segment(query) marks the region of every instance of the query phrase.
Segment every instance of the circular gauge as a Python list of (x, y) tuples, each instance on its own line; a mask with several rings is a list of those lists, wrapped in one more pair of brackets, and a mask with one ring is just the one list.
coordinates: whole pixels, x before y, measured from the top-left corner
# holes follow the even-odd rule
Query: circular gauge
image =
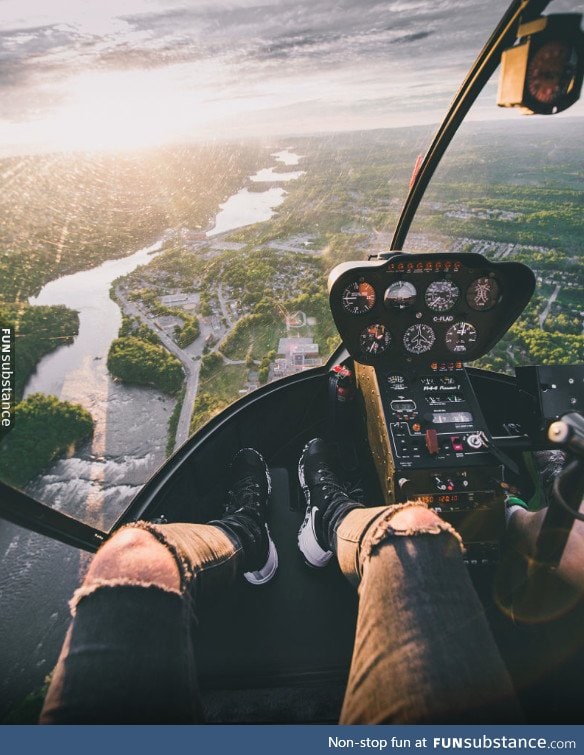
[(532, 56), (528, 64), (526, 74), (526, 88), (536, 107), (541, 106), (548, 112), (567, 107), (566, 101), (570, 100), (569, 96), (574, 88), (574, 80), (577, 72), (578, 60), (578, 51), (575, 45), (568, 41), (553, 39), (544, 42)]
[(403, 344), (407, 351), (414, 354), (421, 354), (430, 350), (435, 342), (435, 334), (433, 329), (428, 325), (420, 323), (410, 326), (405, 332), (403, 338)]
[(396, 281), (389, 286), (385, 292), (384, 301), (386, 306), (400, 309), (404, 309), (410, 306), (415, 302), (417, 291), (415, 287), (412, 283), (405, 281)]
[(451, 309), (456, 303), (460, 295), (460, 291), (457, 285), (446, 279), (435, 281), (429, 284), (425, 294), (425, 302), (430, 309), (436, 312), (445, 312)]
[(360, 343), (361, 349), (364, 354), (368, 354), (374, 356), (383, 352), (391, 345), (391, 333), (381, 324), (371, 324), (360, 334)]
[(466, 352), (476, 344), (477, 338), (477, 330), (473, 325), (467, 322), (456, 322), (447, 330), (445, 338), (447, 347), (451, 352), (458, 353), (462, 353)]
[(495, 278), (481, 277), (471, 283), (466, 293), (466, 299), (469, 306), (473, 309), (479, 311), (484, 311), (492, 309), (499, 302), (499, 286)]
[(348, 285), (344, 290), (342, 296), (342, 305), (345, 311), (355, 315), (367, 313), (373, 308), (376, 300), (375, 291), (372, 285), (362, 279), (360, 279)]

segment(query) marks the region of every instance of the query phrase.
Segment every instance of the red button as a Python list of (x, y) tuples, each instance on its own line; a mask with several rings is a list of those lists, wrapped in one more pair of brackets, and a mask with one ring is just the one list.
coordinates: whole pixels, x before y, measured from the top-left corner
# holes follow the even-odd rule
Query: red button
[(455, 452), (463, 452), (463, 444), (461, 439), (460, 436), (451, 436), (450, 439), (451, 444), (452, 448)]

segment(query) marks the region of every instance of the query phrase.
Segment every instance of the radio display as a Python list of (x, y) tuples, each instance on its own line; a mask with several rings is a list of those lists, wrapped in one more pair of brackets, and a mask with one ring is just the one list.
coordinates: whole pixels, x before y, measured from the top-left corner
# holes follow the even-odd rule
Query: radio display
[(446, 412), (444, 413), (433, 413), (432, 418), (432, 423), (436, 424), (459, 423), (468, 423), (473, 421), (473, 417), (471, 413), (467, 412)]
[(392, 400), (391, 403), (391, 409), (395, 412), (414, 412), (416, 409), (416, 405), (414, 401), (410, 400)]

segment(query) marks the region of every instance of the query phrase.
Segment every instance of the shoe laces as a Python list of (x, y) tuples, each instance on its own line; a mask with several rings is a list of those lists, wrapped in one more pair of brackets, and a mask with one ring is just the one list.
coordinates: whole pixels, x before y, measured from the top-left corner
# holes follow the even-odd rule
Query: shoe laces
[(228, 499), (225, 508), (225, 513), (229, 515), (252, 509), (259, 510), (260, 506), (260, 484), (254, 477), (250, 476), (237, 481), (232, 490), (228, 490)]
[(351, 484), (347, 482), (341, 482), (338, 477), (332, 469), (327, 466), (317, 469), (318, 481), (315, 487), (321, 487), (326, 503), (335, 503), (342, 499), (349, 499), (360, 503), (364, 499), (364, 494), (363, 490), (359, 484)]

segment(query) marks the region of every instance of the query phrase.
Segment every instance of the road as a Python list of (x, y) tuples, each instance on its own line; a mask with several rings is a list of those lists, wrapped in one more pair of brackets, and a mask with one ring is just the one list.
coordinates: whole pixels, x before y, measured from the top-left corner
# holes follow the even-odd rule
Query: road
[[(218, 338), (211, 325), (206, 323), (203, 318), (199, 318), (200, 334), (198, 338), (183, 351), (167, 334), (156, 325), (136, 303), (128, 300), (118, 286), (115, 290), (115, 296), (126, 315), (135, 317), (155, 333), (167, 350), (175, 356), (180, 361), (184, 368), (186, 377), (185, 394), (178, 422), (174, 446), (175, 451), (189, 438), (191, 418), (198, 390), (202, 356), (205, 346), (206, 338), (210, 335), (218, 340), (211, 352), (218, 351), (221, 340), (233, 330), (237, 323), (232, 318), (224, 298), (221, 285), (217, 291), (219, 302), (223, 316), (227, 322), (227, 330)], [(221, 354), (226, 365), (244, 364), (246, 360), (234, 360), (228, 359)]]
[(558, 295), (562, 287), (558, 284), (551, 295), (545, 308), (541, 314), (539, 318), (539, 327), (542, 328), (553, 304), (557, 298)]
[(186, 376), (185, 394), (180, 413), (175, 439), (174, 450), (181, 446), (189, 437), (190, 423), (193, 409), (198, 389), (201, 364), (201, 358), (205, 345), (205, 340), (210, 330), (200, 319), (201, 334), (188, 348), (188, 352), (182, 349), (163, 331), (157, 327), (135, 303), (128, 300), (118, 287), (115, 291), (116, 297), (122, 307), (125, 314), (137, 318), (154, 332), (168, 351), (174, 355), (180, 361), (184, 368)]
[(222, 286), (220, 283), (217, 287), (217, 296), (223, 316), (227, 324), (229, 331), (234, 325), (231, 315), (224, 299)]

